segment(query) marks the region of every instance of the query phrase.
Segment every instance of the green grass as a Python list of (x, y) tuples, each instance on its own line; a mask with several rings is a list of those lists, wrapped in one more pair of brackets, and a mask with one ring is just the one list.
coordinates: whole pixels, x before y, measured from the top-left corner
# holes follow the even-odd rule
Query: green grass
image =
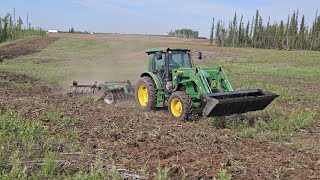
[(20, 82), (10, 81), (1, 77), (0, 78), (0, 83), (7, 84), (13, 88), (25, 90), (29, 90), (33, 87), (32, 83), (28, 82)]
[[(113, 179), (122, 179), (114, 166), (111, 170), (104, 167), (105, 163), (98, 158), (94, 162), (89, 171), (87, 171), (84, 164), (79, 164), (78, 166), (79, 170), (76, 171), (67, 167), (63, 168), (55, 161), (65, 158), (60, 152), (61, 151), (59, 147), (63, 147), (65, 152), (86, 152), (88, 148), (87, 148), (81, 143), (80, 143), (78, 131), (73, 129), (78, 121), (59, 112), (45, 112), (38, 119), (34, 120), (24, 118), (20, 113), (12, 111), (8, 111), (0, 114), (0, 179), (26, 179), (27, 177), (33, 179), (59, 179), (63, 178), (82, 179), (104, 179), (107, 177)], [(40, 166), (36, 168), (38, 165), (30, 169), (29, 167), (31, 163), (25, 163), (28, 162), (34, 162), (42, 162)], [(43, 121), (44, 118), (49, 119), (50, 129), (44, 128), (47, 124)]]
[(1, 142), (8, 141), (32, 141), (40, 139), (46, 132), (40, 123), (41, 122), (37, 122), (25, 121), (20, 115), (13, 113), (15, 112), (8, 112), (0, 116), (0, 137)]
[(228, 173), (226, 170), (220, 170), (218, 174), (218, 177), (213, 179), (222, 180), (231, 180), (232, 178), (233, 177), (229, 174)]
[(149, 47), (149, 43), (119, 42), (112, 42), (104, 40), (65, 39), (60, 39), (52, 44), (41, 52), (34, 54), (17, 58), (13, 60), (9, 60), (0, 64), (0, 71), (12, 72), (22, 74), (52, 82), (57, 82), (68, 85), (74, 80), (86, 83), (93, 83), (94, 81), (103, 82), (106, 80), (128, 80), (136, 81), (139, 74), (147, 68), (146, 60), (147, 56), (143, 53), (145, 49)]
[(44, 32), (44, 34), (40, 32), (35, 33), (37, 34), (27, 34), (24, 36), (20, 36), (20, 38), (16, 39), (10, 39), (4, 42), (2, 42), (0, 43), (0, 47), (3, 46), (13, 43), (18, 42), (22, 40), (29, 39), (41, 36), (44, 36), (45, 34)]
[(305, 128), (309, 127), (314, 124), (317, 120), (316, 112), (312, 110), (296, 109), (295, 110), (277, 106), (275, 105), (262, 112), (251, 113), (243, 116), (237, 117), (237, 116), (231, 119), (219, 118), (207, 118), (206, 122), (210, 125), (217, 128), (228, 128), (232, 129), (235, 133), (242, 137), (257, 139), (261, 142), (275, 141), (277, 142), (290, 141), (290, 134), (298, 131)]

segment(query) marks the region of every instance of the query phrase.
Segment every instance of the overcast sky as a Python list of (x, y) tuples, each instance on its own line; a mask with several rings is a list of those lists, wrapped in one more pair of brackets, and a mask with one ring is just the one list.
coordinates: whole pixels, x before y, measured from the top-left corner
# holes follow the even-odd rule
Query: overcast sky
[(320, 0), (0, 0), (0, 15), (2, 16), (9, 12), (13, 14), (13, 8), (16, 8), (16, 16), (21, 16), (26, 23), (27, 12), (29, 12), (29, 18), (33, 26), (40, 26), (46, 29), (68, 30), (73, 25), (75, 29), (99, 32), (133, 33), (146, 34), (165, 34), (172, 29), (189, 28), (200, 31), (200, 36), (208, 37), (209, 35), (212, 18), (221, 19), (227, 22), (233, 18), (234, 13), (243, 14), (245, 20), (251, 19), (255, 14), (256, 9), (259, 9), (266, 22), (270, 15), (272, 21), (286, 20), (289, 13), (299, 8), (301, 14), (305, 14), (307, 25), (310, 25), (314, 18), (317, 9), (320, 9)]

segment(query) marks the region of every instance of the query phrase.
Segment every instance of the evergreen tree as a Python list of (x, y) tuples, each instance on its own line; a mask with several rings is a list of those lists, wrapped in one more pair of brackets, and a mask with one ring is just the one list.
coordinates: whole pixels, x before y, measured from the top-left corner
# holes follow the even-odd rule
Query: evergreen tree
[(73, 25), (69, 31), (69, 33), (75, 33), (75, 31), (73, 27)]
[(318, 16), (315, 21), (314, 24), (313, 31), (314, 31), (313, 35), (314, 34), (312, 38), (312, 42), (311, 49), (314, 50), (320, 50), (320, 16)]
[(260, 18), (259, 13), (259, 11), (257, 10), (256, 12), (255, 23), (253, 37), (253, 47), (257, 47), (258, 36), (259, 36), (258, 34), (259, 30), (258, 32), (259, 26), (259, 16)]
[(243, 45), (244, 37), (243, 22), (242, 23), (243, 19), (243, 14), (240, 19), (240, 23), (238, 33), (238, 41), (237, 46), (242, 46)]
[(263, 47), (263, 41), (262, 43), (263, 39), (263, 21), (261, 16), (259, 16), (258, 26), (257, 29), (258, 27), (257, 34), (257, 40), (256, 44), (257, 43), (256, 47), (261, 48)]
[(215, 37), (216, 35), (216, 41), (218, 42), (216, 42), (218, 46), (222, 46), (222, 41), (221, 37), (222, 39), (221, 32), (221, 20), (219, 20), (217, 24), (216, 33)]
[(237, 42), (236, 43), (237, 37), (237, 15), (235, 12), (234, 19), (232, 25), (232, 47), (236, 47), (235, 46)]
[(215, 27), (214, 20), (214, 16), (213, 18), (212, 27), (211, 28), (210, 41), (210, 45), (213, 45), (214, 31), (214, 25)]
[(286, 25), (281, 19), (280, 23), (270, 21), (272, 20), (270, 16), (266, 24), (263, 23), (263, 19), (260, 15), (258, 9), (256, 12), (256, 16), (252, 18), (251, 25), (249, 20), (246, 24), (243, 21), (243, 16), (241, 16), (238, 26), (237, 16), (236, 12), (233, 18), (233, 21), (229, 21), (229, 25), (226, 29), (224, 22), (218, 20), (216, 33), (217, 43), (218, 46), (241, 47), (266, 48), (273, 48), (282, 49), (286, 48), (287, 50), (296, 49), (304, 50), (308, 49), (313, 50), (320, 50), (320, 17), (316, 12), (316, 17), (311, 27), (306, 26), (305, 20), (305, 16), (303, 14), (301, 20), (299, 18), (299, 9), (294, 11), (293, 10), (293, 14), (289, 14)]
[(250, 46), (253, 47), (254, 47), (253, 42), (253, 36), (254, 22), (255, 20), (253, 16), (251, 23), (251, 28), (249, 37), (250, 41), (248, 42), (250, 42)]
[(286, 29), (286, 46), (287, 50), (290, 50), (289, 37), (289, 28), (290, 24), (289, 19), (290, 19), (290, 15), (288, 15), (288, 17)]
[(250, 45), (249, 29), (250, 27), (250, 21), (248, 21), (247, 24), (245, 32), (245, 37), (244, 46), (247, 47)]
[(293, 11), (293, 12), (290, 23), (289, 30), (289, 45), (293, 50), (296, 46), (296, 41), (298, 29), (297, 21), (296, 18), (297, 20), (297, 15), (295, 11)]
[(276, 36), (277, 40), (277, 47), (278, 49), (282, 49), (284, 48), (285, 36), (285, 30), (284, 23), (281, 19), (280, 25), (277, 31), (277, 38)]
[(221, 41), (221, 46), (224, 47), (227, 42), (226, 43), (227, 39), (227, 31), (225, 27), (225, 25), (222, 21), (221, 23), (220, 26), (221, 24), (220, 30), (221, 28), (221, 39), (222, 43)]
[(299, 48), (302, 50), (303, 49), (305, 49), (306, 43), (306, 38), (305, 33), (306, 35), (305, 19), (304, 15), (303, 14), (301, 21), (299, 32), (299, 36), (298, 47)]
[(3, 30), (2, 34), (3, 38), (2, 38), (4, 41), (8, 39), (8, 29), (9, 21), (8, 23), (9, 19), (9, 15), (8, 14), (4, 17), (3, 22)]
[(21, 17), (19, 16), (18, 20), (17, 21), (17, 27), (20, 31), (22, 29), (23, 21)]
[(2, 28), (2, 18), (0, 16), (0, 42), (1, 42)]

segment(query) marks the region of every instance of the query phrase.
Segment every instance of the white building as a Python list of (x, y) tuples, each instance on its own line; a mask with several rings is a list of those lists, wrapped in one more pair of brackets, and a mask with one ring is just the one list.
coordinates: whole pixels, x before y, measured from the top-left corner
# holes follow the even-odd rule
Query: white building
[(58, 30), (48, 30), (47, 33), (58, 33)]

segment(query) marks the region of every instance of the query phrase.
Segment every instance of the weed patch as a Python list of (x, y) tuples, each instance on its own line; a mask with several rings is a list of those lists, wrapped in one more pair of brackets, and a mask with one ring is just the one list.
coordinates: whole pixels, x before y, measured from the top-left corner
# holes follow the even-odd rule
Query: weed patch
[(217, 128), (229, 128), (235, 131), (239, 135), (243, 137), (251, 138), (256, 139), (262, 142), (271, 141), (289, 141), (290, 134), (295, 132), (301, 129), (306, 128), (313, 124), (317, 121), (315, 112), (311, 110), (293, 110), (284, 108), (274, 107), (278, 109), (275, 109), (262, 112), (256, 113), (256, 115), (236, 116), (232, 116), (224, 118), (207, 118), (206, 120), (207, 124)]

